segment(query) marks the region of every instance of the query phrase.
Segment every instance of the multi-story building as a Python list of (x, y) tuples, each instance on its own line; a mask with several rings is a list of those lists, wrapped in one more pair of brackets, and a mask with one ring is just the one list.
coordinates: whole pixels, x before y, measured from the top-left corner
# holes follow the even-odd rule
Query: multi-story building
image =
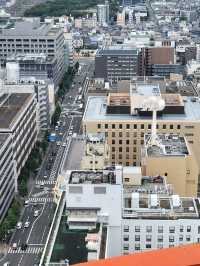
[(0, 99), (0, 133), (5, 134), (10, 134), (12, 139), (13, 157), (14, 162), (16, 171), (15, 172), (15, 187), (17, 190), (17, 178), (29, 155), (35, 143), (37, 138), (37, 134), (36, 111), (36, 104), (35, 95), (30, 93), (7, 93), (2, 95)]
[[(6, 79), (2, 81), (2, 87), (4, 92), (15, 93), (30, 93), (34, 94), (37, 103), (36, 107), (37, 111), (37, 122), (39, 130), (46, 130), (49, 128), (51, 119), (54, 109), (54, 99), (52, 102), (51, 95), (51, 90), (53, 85), (49, 79), (42, 80), (38, 79), (39, 75), (36, 79), (34, 76), (27, 76), (32, 74), (28, 71), (27, 75), (26, 75), (20, 71), (19, 64), (14, 62), (10, 62), (6, 64)], [(42, 72), (40, 76), (42, 77)]]
[(28, 77), (34, 77), (39, 80), (49, 79), (52, 80), (56, 88), (58, 86), (62, 78), (63, 74), (59, 71), (56, 58), (50, 58), (48, 57), (44, 54), (15, 54), (6, 59), (6, 63), (17, 63), (19, 66), (19, 74), (21, 78)]
[(181, 196), (197, 196), (198, 181), (199, 169), (196, 159), (189, 146), (185, 138), (181, 136), (177, 135), (169, 134), (163, 134), (157, 135), (158, 145), (149, 145), (151, 138), (151, 134), (147, 134), (144, 139), (145, 144), (142, 150), (142, 158), (141, 163), (143, 171), (143, 175), (155, 176), (156, 175), (161, 175), (166, 177), (168, 183), (172, 184), (176, 193)]
[[(106, 252), (105, 257), (109, 257), (138, 252), (171, 247), (200, 242), (200, 226), (199, 213), (200, 207), (199, 200), (191, 197), (181, 197), (173, 192), (173, 187), (166, 183), (165, 177), (159, 176), (136, 176), (136, 182), (127, 187), (123, 185), (124, 173), (126, 173), (122, 167), (116, 166), (111, 169), (92, 171), (67, 171), (65, 178), (65, 186), (63, 187), (66, 192), (66, 207), (68, 215), (67, 221), (70, 229), (76, 230), (85, 229), (93, 229), (97, 228), (97, 223), (106, 228), (106, 239), (104, 243)], [(101, 230), (98, 233), (100, 243), (103, 236)], [(129, 168), (128, 173), (130, 174), (133, 167), (124, 167)], [(133, 182), (135, 178), (133, 170), (132, 175)]]
[(97, 20), (99, 25), (104, 26), (108, 24), (109, 22), (109, 5), (108, 1), (105, 1), (105, 4), (101, 4), (97, 5)]
[(14, 23), (13, 27), (3, 28), (0, 34), (0, 62), (2, 66), (4, 66), (7, 58), (13, 54), (36, 54), (41, 53), (45, 54), (50, 61), (54, 60), (57, 69), (57, 73), (62, 77), (64, 73), (65, 69), (64, 58), (64, 38), (63, 29), (58, 27), (54, 27), (50, 24), (46, 23), (40, 23), (40, 19), (35, 19), (31, 21), (21, 20)]
[(15, 187), (15, 182), (14, 178), (15, 174), (14, 165), (13, 155), (12, 138), (10, 134), (0, 134), (0, 161), (1, 165), (0, 174), (1, 178), (0, 183), (0, 191), (1, 195), (0, 200), (0, 222), (1, 222), (5, 215), (14, 197)]
[(176, 134), (185, 136), (190, 148), (197, 160), (199, 167), (200, 165), (199, 149), (200, 145), (199, 135), (200, 125), (200, 104), (198, 99), (194, 97), (183, 97), (178, 94), (161, 94), (160, 91), (159, 86), (153, 84), (149, 85), (144, 82), (138, 83), (133, 88), (131, 85), (130, 93), (121, 93), (111, 94), (108, 96), (92, 96), (88, 98), (88, 100), (83, 118), (83, 129), (86, 134), (100, 132), (106, 134), (109, 146), (110, 146), (111, 160), (112, 164), (122, 164), (127, 166), (132, 165), (140, 165), (141, 161), (141, 148), (144, 144), (144, 135), (151, 131), (151, 112), (144, 108), (145, 100), (152, 96), (156, 97), (158, 96), (165, 100), (165, 108), (158, 113), (157, 123), (158, 133)]
[(104, 134), (90, 134), (86, 136), (85, 143), (84, 152), (81, 163), (81, 169), (89, 169), (93, 170), (102, 169), (106, 166), (109, 165), (109, 160), (110, 156), (109, 155), (109, 147), (108, 145)]
[(112, 82), (116, 82), (119, 80), (129, 80), (136, 76), (138, 72), (138, 59), (139, 49), (135, 48), (128, 47), (122, 46), (113, 46), (99, 50), (98, 51), (95, 58), (95, 77), (98, 78), (103, 78), (108, 81)]

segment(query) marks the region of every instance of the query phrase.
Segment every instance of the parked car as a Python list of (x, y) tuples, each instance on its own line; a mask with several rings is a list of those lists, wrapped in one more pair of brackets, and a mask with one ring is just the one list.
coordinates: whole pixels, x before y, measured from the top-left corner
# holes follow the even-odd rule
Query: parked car
[(34, 217), (38, 217), (39, 215), (39, 210), (35, 210), (34, 213)]

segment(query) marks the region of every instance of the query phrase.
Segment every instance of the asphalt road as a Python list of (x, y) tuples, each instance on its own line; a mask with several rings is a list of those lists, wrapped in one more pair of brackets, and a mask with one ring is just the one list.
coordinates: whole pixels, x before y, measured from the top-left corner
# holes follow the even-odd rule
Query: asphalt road
[[(67, 106), (67, 112), (64, 107), (60, 118), (61, 124), (56, 132), (54, 129), (51, 131), (59, 135), (61, 139), (60, 143), (53, 142), (49, 144), (48, 150), (47, 154), (42, 163), (36, 179), (32, 187), (27, 200), (29, 201), (28, 205), (24, 207), (24, 210), (20, 220), (22, 223), (22, 229), (16, 229), (11, 239), (7, 255), (4, 259), (0, 261), (0, 265), (2, 265), (9, 260), (11, 266), (29, 266), (38, 265), (46, 241), (53, 217), (56, 205), (53, 201), (53, 195), (52, 191), (59, 171), (60, 171), (61, 163), (67, 147), (69, 140), (74, 133), (81, 134), (81, 123), (83, 110), (79, 110), (78, 114), (72, 115), (72, 111), (77, 110), (80, 104), (77, 100), (77, 96), (80, 92), (80, 87), (85, 88), (81, 93), (86, 93), (86, 77), (92, 75), (93, 66), (87, 58), (86, 60), (81, 62), (82, 67), (79, 74), (75, 76), (72, 87), (66, 95), (63, 101), (62, 105)], [(28, 246), (25, 251), (21, 250), (21, 244), (27, 244)], [(35, 210), (38, 210), (39, 216), (34, 217)], [(30, 223), (28, 228), (24, 227), (26, 221)], [(13, 250), (13, 244), (17, 243), (17, 248)]]

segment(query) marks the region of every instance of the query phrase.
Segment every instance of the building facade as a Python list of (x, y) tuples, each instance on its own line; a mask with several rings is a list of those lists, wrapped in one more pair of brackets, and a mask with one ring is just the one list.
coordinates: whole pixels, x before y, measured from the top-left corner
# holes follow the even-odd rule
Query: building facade
[(0, 134), (0, 161), (1, 165), (0, 174), (1, 178), (0, 183), (0, 191), (1, 195), (0, 200), (0, 222), (1, 222), (5, 215), (14, 197), (15, 189), (15, 182), (14, 178), (15, 174), (14, 164), (13, 155), (12, 138), (10, 134)]
[(97, 52), (95, 59), (95, 77), (98, 78), (103, 78), (108, 81), (112, 82), (116, 82), (120, 80), (129, 80), (136, 76), (138, 72), (138, 58), (139, 50), (136, 48), (131, 48), (120, 46), (113, 46), (115, 47), (110, 46), (112, 47), (102, 49)]
[(40, 19), (35, 19), (31, 21), (16, 21), (12, 28), (6, 28), (1, 31), (0, 36), (0, 64), (5, 67), (6, 59), (14, 54), (38, 54), (42, 53), (46, 55), (50, 61), (55, 60), (56, 67), (57, 69), (57, 73), (60, 74), (60, 77), (63, 77), (65, 71), (64, 54), (64, 38), (63, 29), (56, 27), (52, 27), (52, 25), (47, 23), (40, 23)]

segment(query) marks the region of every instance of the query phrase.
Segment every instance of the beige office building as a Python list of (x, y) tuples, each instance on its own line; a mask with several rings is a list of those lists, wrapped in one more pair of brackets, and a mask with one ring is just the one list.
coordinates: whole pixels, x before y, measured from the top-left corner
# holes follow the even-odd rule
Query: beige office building
[(142, 150), (142, 156), (141, 160), (142, 170), (142, 174), (145, 176), (165, 176), (167, 183), (172, 185), (174, 189), (174, 193), (176, 193), (182, 196), (196, 196), (197, 194), (198, 176), (199, 168), (195, 157), (189, 147), (185, 138), (177, 135), (170, 135), (166, 134), (158, 135), (158, 141), (160, 145), (156, 146), (149, 146), (148, 142), (150, 138), (150, 134), (145, 135), (145, 144)]
[(200, 139), (199, 135), (200, 129), (200, 104), (199, 100), (193, 97), (183, 97), (178, 94), (161, 94), (158, 85), (152, 85), (136, 84), (138, 85), (127, 93), (110, 94), (108, 97), (104, 96), (95, 96), (89, 97), (86, 107), (83, 119), (83, 129), (85, 133), (95, 133), (100, 132), (106, 134), (110, 148), (110, 160), (112, 164), (122, 164), (125, 166), (137, 165), (138, 167), (141, 163), (141, 148), (144, 143), (144, 135), (151, 132), (152, 114), (144, 105), (144, 100), (146, 100), (153, 95), (154, 96), (165, 100), (165, 109), (157, 113), (157, 129), (158, 133), (171, 134), (177, 134), (181, 136), (185, 136), (188, 142), (190, 149), (196, 157), (199, 167), (200, 165)]

